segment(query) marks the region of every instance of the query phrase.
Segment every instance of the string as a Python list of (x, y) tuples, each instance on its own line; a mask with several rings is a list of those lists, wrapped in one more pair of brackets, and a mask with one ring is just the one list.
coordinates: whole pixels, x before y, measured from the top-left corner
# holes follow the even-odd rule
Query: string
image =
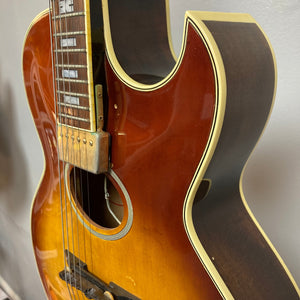
[[(91, 210), (90, 199), (89, 182), (89, 175), (87, 172), (87, 176), (86, 183), (88, 188), (87, 189), (87, 193), (88, 209), (88, 216), (91, 217)], [(91, 230), (90, 226), (88, 226), (89, 230), (90, 246), (90, 251), (91, 265), (91, 269), (93, 273), (93, 263), (92, 246), (92, 237)]]
[[(73, 261), (72, 263), (69, 254), (70, 248), (69, 225), (68, 201), (67, 198), (66, 185), (65, 178), (64, 180), (64, 196), (65, 212), (66, 224), (67, 240), (67, 244), (68, 256), (67, 254), (68, 265), (71, 266), (71, 263), (75, 264), (74, 258), (73, 256)], [(62, 148), (63, 166), (63, 178), (64, 178), (66, 169), (65, 157), (67, 161), (69, 157), (68, 139), (69, 137), (69, 128), (70, 127), (66, 126), (66, 136), (63, 136), (62, 139), (66, 138), (66, 148), (65, 150), (63, 146)], [(63, 93), (65, 96), (66, 88), (66, 82), (64, 78), (63, 73), (58, 71), (57, 76), (62, 78), (61, 79), (63, 87)], [(62, 103), (60, 103), (60, 114), (59, 116), (61, 125), (62, 124), (66, 124), (67, 122), (65, 115), (61, 113), (61, 109)], [(63, 8), (59, 13), (59, 21), (60, 33), (62, 33), (62, 18)], [(65, 67), (64, 58), (64, 53), (65, 52), (61, 51), (61, 63), (62, 69), (63, 71)], [(70, 275), (70, 288), (73, 296), (76, 300), (75, 292), (74, 294), (74, 290), (72, 287), (72, 279)], [(64, 1), (64, 9), (66, 9), (66, 1)], [(73, 237), (73, 229), (72, 227), (71, 234)], [(72, 219), (71, 217), (71, 219), (71, 224), (73, 228)], [(76, 287), (76, 279), (74, 279), (75, 285)], [(62, 39), (62, 35), (61, 34), (60, 40)], [(64, 145), (64, 143), (62, 140), (62, 145)], [(60, 5), (63, 2), (59, 2)], [(71, 207), (70, 209), (71, 213), (72, 213)], [(74, 243), (73, 245), (73, 250), (74, 248)], [(57, 8), (60, 9), (60, 7)], [(73, 241), (73, 239), (70, 240)], [(64, 122), (61, 121), (63, 120)]]
[[(70, 290), (68, 282), (70, 277), (67, 275), (67, 271), (66, 260), (68, 260), (69, 264), (69, 256), (67, 259), (66, 256), (65, 250), (66, 246), (64, 229), (65, 227), (64, 223), (63, 206), (63, 196), (61, 178), (62, 178), (61, 173), (61, 167), (59, 157), (58, 158), (58, 167), (59, 183), (60, 205), (61, 209), (62, 241), (64, 265), (64, 271), (67, 289), (69, 294), (70, 298), (73, 298)], [(58, 64), (59, 60), (58, 56), (58, 52), (56, 50), (55, 55), (55, 61), (52, 53), (53, 76), (54, 96), (55, 104), (54, 102), (55, 111), (55, 115), (56, 131), (58, 134), (58, 127), (57, 118), (61, 119), (61, 105), (60, 107), (61, 99), (61, 94), (56, 92), (56, 90), (60, 91), (60, 81), (56, 81), (56, 77), (55, 74), (59, 74), (59, 69)], [(51, 36), (51, 49), (58, 49), (57, 40), (56, 12), (55, 1), (49, 0), (49, 5), (52, 9), (52, 13), (49, 14), (50, 18), (50, 29), (53, 34), (53, 27), (54, 27), (54, 38), (55, 44), (53, 48), (53, 41)], [(52, 24), (52, 15), (54, 18), (54, 26)], [(57, 146), (58, 144), (58, 135), (57, 137)], [(67, 224), (67, 219), (66, 222)], [(68, 230), (67, 233), (68, 235)]]
[[(67, 200), (66, 191), (67, 187), (65, 186), (64, 190), (64, 194), (66, 218), (67, 243), (67, 247), (69, 251), (70, 248), (70, 244), (69, 231), (68, 204)], [(76, 255), (75, 250), (74, 232), (73, 223), (74, 225), (73, 219), (73, 215), (72, 208), (70, 208), (71, 228), (71, 239), (73, 250), (73, 254)], [(66, 144), (67, 145), (66, 150), (66, 154), (65, 156), (63, 152), (63, 157), (69, 158), (69, 156), (73, 154), (71, 153), (70, 153), (68, 145), (68, 140)], [(62, 74), (62, 78), (63, 88), (64, 94), (66, 94), (66, 86), (65, 81), (67, 80), (64, 78), (69, 76), (63, 76)], [(62, 61), (61, 65), (63, 66), (62, 70), (66, 69), (65, 68), (64, 59), (64, 53), (65, 52), (61, 51), (61, 57)], [(67, 20), (65, 15), (64, 21), (66, 29), (65, 33), (67, 38), (68, 38)], [(73, 262), (70, 261), (70, 257), (67, 258), (70, 267), (72, 262), (75, 268), (75, 263), (76, 263), (74, 255), (73, 258)], [(62, 32), (62, 18), (60, 13), (59, 20), (60, 32)], [(68, 64), (69, 66), (69, 58), (68, 41), (67, 44), (67, 52), (66, 50)], [(66, 1), (64, 1), (64, 6), (65, 4), (64, 11), (61, 12), (63, 13), (68, 13), (66, 4), (67, 5)], [(66, 166), (65, 162), (63, 162), (63, 174), (65, 174)], [(69, 129), (67, 125), (67, 134), (66, 138), (68, 139), (69, 135)], [(74, 278), (75, 283), (75, 287), (77, 287), (77, 280), (78, 279)], [(62, 121), (62, 116), (60, 113), (60, 123), (62, 124), (61, 119)], [(72, 287), (72, 293), (75, 298), (75, 296), (74, 291)], [(59, 74), (59, 68), (57, 68), (57, 74)], [(69, 82), (69, 91), (71, 90), (70, 87), (70, 79)], [(76, 293), (78, 297), (78, 291), (76, 288)], [(58, 107), (60, 107), (59, 111), (61, 112), (61, 105)], [(64, 116), (65, 121), (66, 121), (67, 117)], [(63, 5), (62, 1), (59, 3)], [(61, 44), (61, 49), (62, 47), (62, 42)], [(68, 66), (68, 70), (69, 72), (69, 68)], [(71, 288), (72, 286), (70, 282)], [(56, 44), (57, 46), (57, 41)]]
[[(67, 185), (68, 181), (64, 177), (69, 170), (66, 166), (65, 160), (69, 161), (69, 158), (74, 159), (76, 154), (73, 147), (69, 148), (68, 138), (74, 138), (74, 125), (71, 131), (72, 136), (69, 135), (69, 124), (75, 124), (78, 130), (78, 137), (79, 135), (80, 122), (79, 115), (79, 101), (75, 103), (77, 107), (75, 110), (74, 103), (70, 106), (73, 111), (73, 119), (69, 120), (67, 111), (65, 98), (66, 94), (77, 96), (78, 92), (73, 93), (71, 86), (70, 57), (68, 23), (66, 14), (69, 13), (68, 4), (66, 0), (57, 0), (59, 6), (55, 8), (55, 0), (48, 0), (52, 2), (52, 8), (54, 19), (55, 55), (56, 64), (54, 67), (54, 58), (52, 54), (53, 65), (56, 73), (56, 78), (53, 85), (57, 87), (57, 94), (54, 89), (55, 99), (55, 103), (58, 98), (57, 106), (55, 104), (55, 115), (61, 125), (66, 124), (66, 136), (60, 136), (62, 145), (66, 144), (66, 150), (63, 146), (61, 155), (63, 159), (62, 166), (63, 171), (61, 171), (61, 165), (58, 160), (60, 199), (62, 231), (63, 249), (64, 257), (65, 275), (66, 282), (71, 299), (76, 298), (75, 294), (79, 297), (77, 288), (76, 277), (74, 277), (76, 292), (72, 289), (71, 277), (67, 276), (67, 272), (66, 261), (70, 267), (73, 263), (74, 269), (76, 264), (75, 257), (75, 242), (76, 238), (74, 232), (77, 231), (77, 239), (78, 257), (81, 261), (80, 249), (77, 200), (78, 195), (77, 188), (77, 182), (76, 167), (73, 168), (73, 181), (75, 192), (75, 201), (76, 223), (74, 222), (72, 206), (68, 205)], [(87, 172), (86, 180), (87, 192), (88, 212), (89, 218), (91, 215), (90, 195), (89, 184), (89, 175)], [(91, 265), (93, 270), (92, 242), (91, 229), (89, 225)], [(58, 38), (57, 30), (59, 30), (60, 42), (62, 40), (62, 36), (66, 36), (66, 46), (62, 42), (58, 48)], [(82, 227), (84, 242), (84, 254), (86, 262), (86, 248), (84, 223), (82, 223)], [(74, 254), (72, 262), (68, 254), (64, 250), (70, 251), (70, 244), (72, 245), (73, 253)], [(83, 185), (82, 174), (80, 171), (80, 176), (81, 192), (83, 193), (82, 183)], [(87, 50), (87, 35), (85, 29), (85, 47)], [(65, 31), (62, 31), (62, 21), (64, 19)], [(79, 148), (79, 166), (81, 163), (81, 157)], [(80, 282), (80, 287), (82, 287), (81, 274), (79, 274)], [(87, 163), (87, 150), (85, 150), (85, 159)], [(59, 49), (61, 54), (61, 62), (59, 62)], [(64, 189), (62, 187), (62, 178), (64, 178)], [(65, 57), (64, 52), (66, 56), (67, 65), (64, 64)], [(58, 11), (59, 17), (56, 16), (56, 8)], [(61, 10), (59, 5), (65, 6)], [(58, 133), (58, 124), (55, 125)], [(65, 144), (63, 139), (67, 139)], [(67, 91), (67, 85), (70, 90)], [(62, 105), (64, 109), (62, 114)], [(63, 211), (65, 206), (65, 215)], [(61, 16), (65, 13), (64, 18)], [(80, 267), (78, 272), (81, 272)], [(64, 101), (62, 104), (62, 97)], [(82, 293), (79, 294), (83, 297)], [(72, 5), (74, 5), (72, 0)], [(50, 23), (52, 24), (52, 19)], [(61, 75), (60, 73), (61, 66)]]
[[(76, 202), (77, 193), (76, 174), (76, 169), (77, 168), (73, 167), (73, 181), (75, 193), (74, 196), (75, 200), (76, 220), (76, 226), (74, 223), (73, 210), (70, 206), (71, 231), (72, 238), (73, 254), (74, 254), (73, 259), (73, 265), (75, 270), (76, 266), (75, 256), (78, 256), (79, 261), (81, 259), (80, 252), (79, 234), (78, 217), (78, 212)], [(65, 23), (66, 41), (66, 45), (67, 69), (68, 71), (65, 77), (68, 78), (68, 83), (69, 93), (72, 92), (71, 87), (71, 78), (72, 78), (70, 70), (69, 41), (69, 33), (68, 28), (67, 13), (74, 12), (74, 2), (73, 5), (73, 9), (68, 10), (66, 0), (65, 1), (65, 12), (64, 19)], [(67, 142), (68, 155), (71, 155), (71, 161), (75, 161), (75, 156), (76, 154), (73, 147), (71, 147), (71, 153), (68, 148), (70, 144)], [(74, 226), (78, 227), (77, 228), (77, 240), (78, 254), (76, 254), (75, 247), (75, 243)], [(76, 277), (74, 278), (75, 284), (75, 290), (78, 298), (80, 294), (83, 299), (82, 293), (79, 293), (77, 287), (77, 281)], [(79, 278), (80, 290), (82, 290), (82, 284), (81, 269), (79, 265)], [(75, 123), (75, 129), (77, 126), (79, 134), (79, 129), (80, 125), (79, 120), (74, 119), (71, 123)], [(73, 116), (75, 117), (79, 115), (78, 111), (78, 107), (79, 103), (75, 105), (77, 105), (77, 109), (72, 108), (73, 112)], [(74, 143), (74, 126), (72, 126), (71, 137), (69, 136)], [(64, 66), (63, 70), (65, 70), (65, 64)], [(66, 185), (65, 190), (68, 188)], [(64, 184), (67, 184), (66, 180)], [(62, 43), (61, 46), (62, 49)], [(69, 126), (66, 127), (69, 128)], [(68, 200), (71, 201), (71, 199)]]
[[(82, 199), (83, 201), (87, 200), (88, 208), (88, 216), (91, 217), (90, 202), (90, 192), (89, 185), (90, 187), (89, 180), (89, 172), (86, 172), (86, 179), (87, 195), (82, 194)], [(89, 239), (90, 257), (91, 261), (90, 268), (93, 273), (93, 268), (92, 241), (92, 237), (90, 224), (88, 224), (87, 229), (88, 227), (89, 235)], [(88, 46), (88, 40), (87, 42), (88, 37), (87, 32), (87, 28), (86, 27), (84, 33), (85, 31), (84, 47), (87, 54)], [(88, 165), (88, 154), (87, 147), (85, 147), (85, 153), (84, 151), (85, 157), (84, 156), (85, 164), (87, 167)], [(88, 55), (86, 55), (86, 72), (87, 80), (88, 78), (89, 80), (88, 67)], [(86, 249), (85, 236), (85, 232), (84, 223), (83, 226), (84, 238), (84, 242), (85, 260), (86, 258)], [(89, 85), (88, 85), (87, 89), (88, 89), (88, 93), (89, 97), (88, 96), (89, 105), (90, 107), (90, 101), (91, 93), (90, 95)], [(83, 8), (86, 13), (87, 9), (87, 2), (83, 3)], [(85, 134), (85, 138), (87, 144), (88, 143), (87, 139)], [(90, 122), (90, 131), (91, 129), (91, 120)], [(83, 223), (86, 222), (84, 219)], [(88, 84), (91, 82), (88, 80), (89, 82)], [(86, 195), (86, 200), (85, 198)]]
[[(79, 233), (78, 210), (77, 206), (78, 202), (78, 199), (76, 199), (78, 193), (77, 192), (77, 174), (76, 176), (77, 168), (73, 166), (73, 174), (74, 196), (75, 201), (76, 219), (76, 223), (77, 239), (78, 257), (80, 261), (81, 259), (80, 248)], [(72, 122), (76, 124), (75, 128), (77, 128), (77, 136), (79, 136), (80, 121), (76, 119)], [(77, 104), (77, 109), (73, 108), (73, 115), (79, 117), (79, 112), (78, 107), (80, 104), (79, 100)], [(67, 60), (69, 75), (71, 78), (70, 73), (71, 75), (70, 68), (70, 64), (69, 51), (67, 53)], [(82, 282), (81, 269), (79, 266), (79, 278), (80, 290), (82, 290)], [(74, 127), (72, 127), (72, 139), (73, 143), (75, 142)], [(75, 161), (76, 157), (76, 153), (72, 147), (73, 151), (72, 153), (73, 155), (73, 160), (71, 161)], [(81, 165), (80, 144), (79, 142), (79, 165)], [(66, 35), (67, 39), (67, 49), (69, 50), (69, 42), (68, 40), (69, 36), (68, 34)], [(73, 237), (73, 242), (74, 254), (75, 256), (75, 248), (74, 235), (71, 236)], [(72, 92), (71, 88), (71, 84), (69, 80), (69, 92)], [(72, 209), (71, 211), (71, 219), (72, 224), (73, 224), (73, 218)], [(67, 20), (66, 21), (66, 32), (69, 33), (68, 29)], [(83, 299), (83, 296), (81, 292), (80, 294)], [(76, 42), (73, 46), (77, 45), (77, 42)], [(72, 233), (73, 234), (73, 225), (72, 226)], [(84, 232), (84, 228), (82, 228), (83, 230), (83, 234)]]

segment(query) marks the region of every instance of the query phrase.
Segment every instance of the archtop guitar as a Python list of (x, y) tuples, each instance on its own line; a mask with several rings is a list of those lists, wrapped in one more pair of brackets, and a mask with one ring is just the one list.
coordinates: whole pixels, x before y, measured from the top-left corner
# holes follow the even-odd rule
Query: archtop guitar
[(266, 124), (272, 107), (276, 86), (276, 69), (273, 51), (263, 31), (251, 16), (244, 14), (210, 13), (191, 11), (186, 13), (182, 50), (177, 59), (171, 47), (168, 19), (168, 3), (163, 0), (52, 0), (49, 10), (43, 12), (32, 22), (25, 39), (23, 59), (24, 80), (29, 103), (45, 155), (45, 170), (32, 206), (32, 235), (34, 251), (41, 279), (48, 299), (173, 300), (258, 299), (299, 300), (299, 290), (287, 268), (253, 216), (244, 198), (241, 183), (244, 167)]

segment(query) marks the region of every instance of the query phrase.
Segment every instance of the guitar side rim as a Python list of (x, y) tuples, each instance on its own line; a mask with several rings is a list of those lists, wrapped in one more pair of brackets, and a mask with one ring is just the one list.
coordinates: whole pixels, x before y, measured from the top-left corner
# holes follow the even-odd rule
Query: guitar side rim
[[(206, 26), (202, 21), (218, 21), (245, 22), (254, 23), (261, 31), (269, 46), (273, 58), (275, 73), (275, 80), (273, 97), (271, 107), (265, 124), (261, 133), (244, 166), (239, 181), (239, 187), (241, 199), (243, 205), (252, 221), (264, 239), (275, 255), (295, 289), (300, 298), (300, 290), (293, 276), (277, 250), (254, 215), (248, 203), (244, 194), (242, 182), (243, 182), (243, 178), (247, 165), (263, 135), (270, 119), (276, 96), (277, 80), (277, 65), (274, 50), (269, 39), (261, 27), (250, 15), (240, 14), (213, 13), (207, 12), (187, 12), (193, 14), (199, 23), (201, 30), (206, 31), (210, 34)], [(197, 172), (199, 173), (194, 177), (195, 183), (191, 184), (190, 191), (187, 195), (185, 202), (185, 207), (183, 213), (184, 222), (185, 224), (187, 233), (195, 250), (204, 266), (207, 269), (210, 276), (214, 277), (216, 272), (219, 274), (210, 258), (202, 245), (200, 240), (197, 235), (192, 219), (192, 208), (196, 193), (204, 176), (213, 154), (217, 143), (217, 137), (212, 143), (216, 143), (215, 145), (212, 145), (211, 149), (208, 149), (209, 157), (205, 158), (202, 167), (201, 166), (202, 162), (200, 162)], [(222, 281), (215, 280), (212, 278), (216, 285), (225, 283)], [(232, 295), (224, 297), (226, 299), (231, 299)], [(221, 131), (221, 127), (217, 129)], [(223, 289), (221, 285), (219, 289)]]

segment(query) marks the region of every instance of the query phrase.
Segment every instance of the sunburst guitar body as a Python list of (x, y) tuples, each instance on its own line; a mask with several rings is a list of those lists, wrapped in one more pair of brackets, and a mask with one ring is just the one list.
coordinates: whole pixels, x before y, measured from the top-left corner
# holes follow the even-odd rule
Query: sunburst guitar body
[(175, 58), (170, 44), (167, 5), (164, 1), (113, 0), (97, 1), (72, 0), (68, 1), (52, 1), (50, 19), (48, 10), (39, 15), (30, 26), (24, 44), (23, 66), (25, 86), (30, 107), (45, 155), (45, 170), (32, 206), (32, 235), (34, 251), (40, 276), (48, 299), (53, 299), (177, 300), (254, 299), (299, 299), (299, 290), (287, 268), (253, 216), (243, 196), (241, 180), (244, 167), (265, 126), (273, 103), (276, 85), (276, 69), (273, 51), (265, 35), (251, 16), (242, 14), (186, 12), (183, 43), (179, 57)]

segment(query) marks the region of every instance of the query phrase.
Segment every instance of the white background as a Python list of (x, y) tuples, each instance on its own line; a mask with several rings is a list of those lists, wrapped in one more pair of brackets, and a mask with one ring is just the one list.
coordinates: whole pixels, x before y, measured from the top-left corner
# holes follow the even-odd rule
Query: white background
[[(229, 0), (225, 1), (209, 0), (170, 0), (171, 28), (174, 45), (176, 52), (180, 51), (183, 26), (184, 11), (189, 9), (210, 11), (243, 12), (250, 13), (261, 25), (273, 44), (278, 64), (278, 92), (272, 115), (267, 128), (246, 169), (243, 184), (246, 198), (255, 215), (300, 285), (300, 184), (300, 95), (300, 0)], [(30, 235), (30, 217), (31, 203), (43, 169), (43, 154), (27, 104), (22, 78), (21, 62), (23, 41), (26, 30), (34, 17), (48, 6), (47, 0), (0, 0), (0, 35), (1, 39), (0, 56), (0, 284), (8, 283), (21, 299), (36, 300), (45, 299), (34, 261)]]

